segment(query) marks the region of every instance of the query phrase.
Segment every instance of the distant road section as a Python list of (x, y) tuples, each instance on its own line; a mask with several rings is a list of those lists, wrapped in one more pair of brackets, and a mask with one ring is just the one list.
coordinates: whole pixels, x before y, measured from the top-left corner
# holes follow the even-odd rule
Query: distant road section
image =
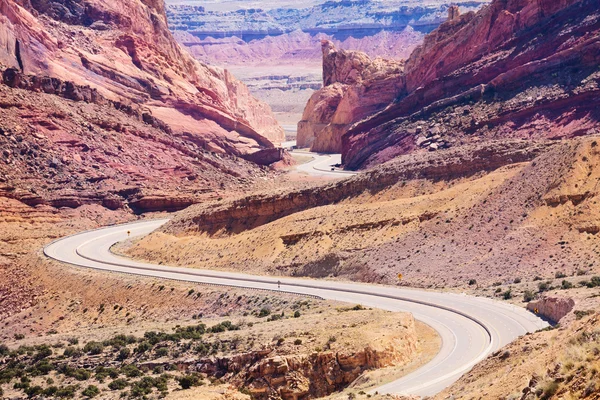
[(392, 311), (410, 312), (417, 319), (433, 327), (442, 338), (442, 348), (435, 358), (423, 367), (396, 381), (376, 389), (380, 393), (411, 394), (426, 396), (434, 395), (451, 384), (489, 354), (528, 332), (532, 332), (547, 326), (545, 322), (522, 308), (484, 298), (448, 293), (440, 293), (376, 285), (320, 280), (257, 276), (245, 274), (148, 264), (117, 256), (109, 250), (114, 244), (132, 237), (147, 235), (163, 225), (168, 220), (155, 220), (117, 226), (86, 232), (55, 241), (44, 249), (45, 255), (55, 260), (76, 266), (119, 273), (142, 275), (162, 279), (172, 279), (205, 284), (284, 292), (313, 296)]
[[(300, 150), (294, 149), (290, 153), (302, 156), (309, 156), (313, 158), (313, 160), (307, 163), (296, 166), (297, 171), (303, 172), (313, 176), (325, 176), (338, 178), (342, 178), (352, 176), (358, 174), (358, 172), (350, 171), (346, 171), (336, 166), (341, 165), (341, 154), (328, 154), (316, 153), (305, 150)], [(296, 141), (289, 141), (287, 142), (283, 142), (281, 146), (287, 149), (291, 149), (296, 146)]]

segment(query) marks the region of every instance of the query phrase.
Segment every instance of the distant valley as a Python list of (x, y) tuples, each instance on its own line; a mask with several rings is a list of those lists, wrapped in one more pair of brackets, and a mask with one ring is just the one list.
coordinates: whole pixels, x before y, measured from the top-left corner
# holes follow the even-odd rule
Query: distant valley
[[(167, 17), (175, 38), (189, 50), (195, 58), (208, 64), (225, 67), (248, 86), (253, 94), (270, 105), (289, 136), (300, 119), (305, 106), (312, 94), (322, 86), (321, 40), (330, 40), (340, 49), (359, 50), (374, 58), (407, 59), (415, 48), (422, 43), (425, 35), (446, 20), (451, 1), (375, 1), (371, 0), (347, 1), (260, 2), (260, 8), (251, 2), (229, 1), (204, 2), (171, 0), (167, 2)], [(476, 10), (488, 1), (472, 1), (459, 3), (462, 13)]]

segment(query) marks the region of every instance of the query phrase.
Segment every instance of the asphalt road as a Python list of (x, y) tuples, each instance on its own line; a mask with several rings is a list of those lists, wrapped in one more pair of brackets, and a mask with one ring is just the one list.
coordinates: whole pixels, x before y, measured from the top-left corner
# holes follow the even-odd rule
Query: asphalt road
[(147, 264), (120, 257), (109, 251), (113, 244), (127, 239), (130, 233), (131, 237), (146, 235), (164, 224), (166, 219), (111, 227), (79, 234), (55, 241), (44, 249), (44, 253), (50, 258), (77, 266), (101, 270), (216, 285), (296, 293), (394, 311), (411, 312), (415, 318), (433, 327), (442, 337), (442, 348), (435, 358), (418, 370), (398, 380), (376, 389), (380, 393), (413, 394), (424, 396), (436, 394), (451, 384), (489, 354), (524, 334), (546, 327), (546, 323), (524, 309), (488, 299), (456, 294), (432, 292), (366, 284), (333, 281), (256, 276), (245, 274), (203, 270)]
[[(313, 176), (325, 176), (334, 178), (344, 178), (358, 174), (358, 172), (350, 171), (345, 171), (334, 166), (341, 164), (341, 154), (330, 154), (316, 153), (305, 150), (292, 150), (290, 153), (302, 156), (308, 156), (313, 158), (313, 160), (307, 163), (296, 166), (297, 171), (303, 172)], [(288, 149), (296, 145), (296, 141), (291, 141), (287, 142), (283, 142), (281, 147)]]

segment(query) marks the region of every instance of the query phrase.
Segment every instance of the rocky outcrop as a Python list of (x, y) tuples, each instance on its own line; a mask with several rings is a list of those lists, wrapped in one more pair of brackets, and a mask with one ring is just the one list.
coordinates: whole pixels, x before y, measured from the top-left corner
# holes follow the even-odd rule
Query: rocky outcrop
[(409, 314), (403, 321), (402, 329), (397, 332), (389, 332), (384, 339), (357, 349), (333, 349), (313, 352), (309, 354), (278, 354), (276, 349), (267, 348), (263, 350), (227, 356), (202, 359), (192, 362), (187, 368), (227, 381), (238, 387), (243, 387), (251, 393), (253, 398), (266, 399), (277, 397), (288, 400), (312, 399), (330, 395), (347, 387), (366, 371), (393, 366), (402, 366), (413, 360), (418, 353), (418, 340), (415, 329), (415, 321)]
[(81, 86), (88, 85), (108, 99), (126, 104), (138, 104), (162, 110), (163, 120), (179, 133), (188, 133), (207, 137), (206, 149), (240, 155), (271, 147), (284, 138), (283, 130), (276, 122), (268, 106), (252, 97), (246, 87), (226, 71), (199, 63), (179, 47), (169, 31), (163, 2), (143, 0), (111, 1), (100, 2), (75, 0), (66, 3), (55, 1), (35, 1), (20, 3), (10, 0), (0, 3), (0, 63), (18, 69), (27, 74), (55, 78)]
[(532, 2), (524, 0), (509, 2), (496, 0), (476, 13), (470, 12), (458, 15), (451, 10), (452, 18), (426, 37), (423, 45), (416, 49), (407, 61), (404, 70), (405, 83), (397, 100), (380, 112), (356, 124), (343, 137), (343, 161), (347, 168), (355, 169), (368, 167), (420, 148), (418, 126), (436, 124), (441, 139), (449, 145), (493, 138), (566, 138), (598, 132), (600, 116), (593, 106), (600, 98), (600, 74), (597, 69), (600, 58), (600, 11), (593, 0), (538, 1)]
[(359, 196), (366, 191), (375, 193), (403, 181), (414, 179), (426, 179), (434, 181), (454, 179), (471, 176), (482, 171), (491, 171), (504, 165), (531, 160), (548, 148), (549, 144), (529, 144), (521, 141), (507, 142), (469, 148), (454, 149), (444, 155), (433, 152), (400, 158), (396, 161), (343, 181), (323, 186), (274, 194), (257, 195), (215, 204), (196, 205), (176, 216), (160, 230), (164, 232), (177, 235), (191, 233), (226, 234), (242, 232), (298, 212), (312, 208), (333, 204)]
[(527, 308), (528, 310), (548, 319), (553, 322), (557, 323), (572, 311), (575, 305), (575, 301), (571, 298), (551, 297), (545, 297), (540, 300), (528, 303)]
[(402, 76), (403, 63), (380, 59), (373, 60), (362, 52), (337, 50), (331, 41), (322, 41), (323, 61), (323, 88), (313, 94), (304, 111), (302, 119), (298, 125), (298, 136), (297, 141), (299, 147), (310, 147), (312, 151), (320, 152), (339, 153), (342, 149), (342, 136), (352, 124), (381, 109), (398, 96), (404, 84)]

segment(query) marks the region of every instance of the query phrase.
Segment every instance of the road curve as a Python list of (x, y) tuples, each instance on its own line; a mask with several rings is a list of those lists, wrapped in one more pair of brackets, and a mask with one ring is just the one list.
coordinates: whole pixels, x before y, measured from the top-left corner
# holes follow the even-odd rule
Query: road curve
[(292, 150), (289, 151), (293, 154), (312, 157), (312, 161), (296, 166), (296, 170), (314, 176), (324, 176), (334, 178), (344, 178), (358, 174), (359, 172), (347, 171), (333, 166), (341, 164), (341, 154), (330, 154), (310, 152), (309, 150), (294, 149), (296, 145), (296, 141), (289, 141), (281, 143), (281, 147)]
[[(101, 270), (216, 285), (286, 292), (314, 296), (393, 311), (411, 312), (415, 318), (433, 327), (442, 337), (442, 347), (439, 353), (427, 364), (416, 371), (398, 380), (377, 388), (378, 393), (414, 394), (424, 396), (434, 395), (448, 386), (489, 354), (524, 334), (546, 327), (546, 323), (524, 309), (488, 299), (456, 294), (430, 292), (384, 286), (344, 282), (276, 277), (266, 277), (237, 273), (203, 270), (142, 263), (115, 255), (110, 250), (114, 244), (132, 237), (146, 235), (163, 225), (168, 220), (155, 220), (116, 226), (85, 232), (55, 241), (44, 248), (44, 254), (52, 259), (77, 266)], [(279, 290), (278, 281), (282, 284)]]

